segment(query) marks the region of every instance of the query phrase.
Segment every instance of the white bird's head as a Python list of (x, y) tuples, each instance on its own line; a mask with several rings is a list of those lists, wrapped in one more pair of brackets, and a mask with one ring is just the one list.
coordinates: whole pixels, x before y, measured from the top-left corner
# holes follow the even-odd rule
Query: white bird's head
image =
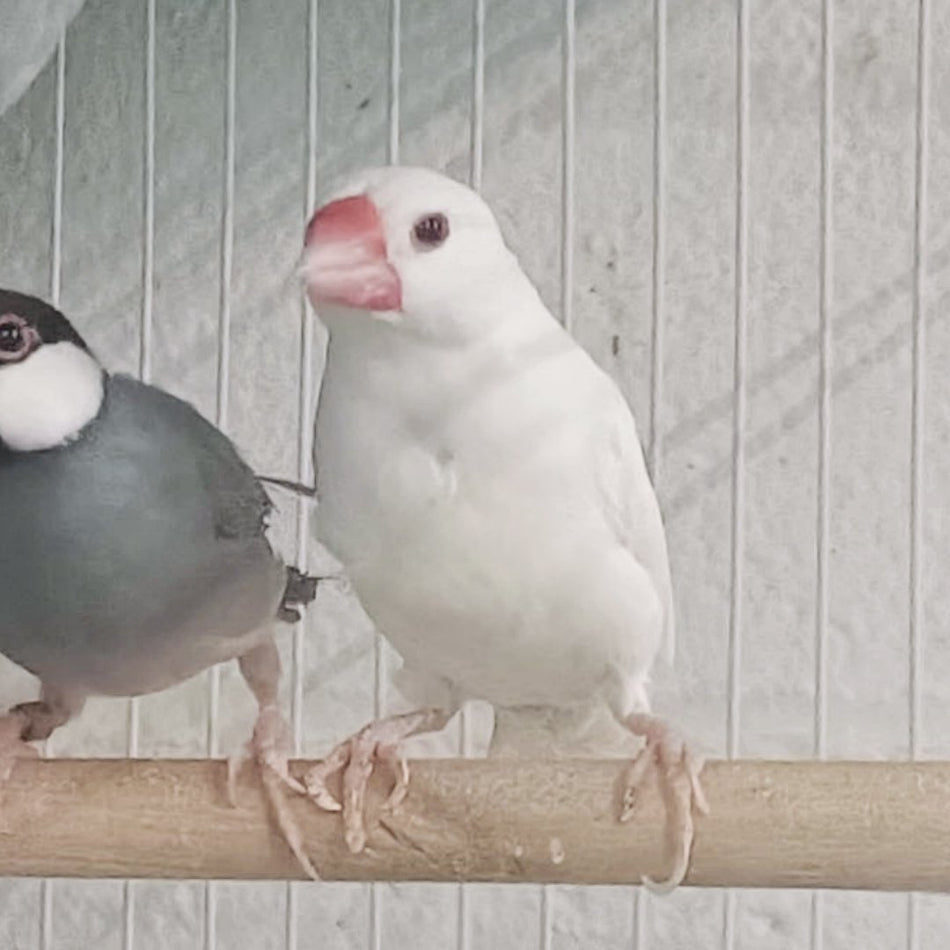
[(446, 340), (472, 337), (492, 329), (511, 312), (512, 296), (520, 288), (536, 296), (503, 238), (493, 214), (483, 200), (471, 189), (434, 171), (422, 168), (392, 166), (365, 170), (352, 177), (313, 216), (307, 226), (302, 271), (311, 301), (328, 323), (356, 318), (340, 311), (362, 311), (411, 333)]

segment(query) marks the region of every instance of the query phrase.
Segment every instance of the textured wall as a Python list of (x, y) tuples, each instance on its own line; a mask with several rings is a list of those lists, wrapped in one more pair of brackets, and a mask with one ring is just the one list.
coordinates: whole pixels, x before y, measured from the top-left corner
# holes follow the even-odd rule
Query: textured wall
[[(659, 671), (656, 703), (713, 755), (812, 756), (902, 757), (908, 754), (912, 700), (920, 704), (919, 754), (948, 756), (950, 571), (950, 383), (943, 364), (950, 352), (944, 309), (950, 286), (950, 65), (950, 0), (930, 0), (929, 183), (922, 205), (925, 338), (920, 468), (912, 468), (912, 372), (919, 7), (913, 0), (831, 0), (830, 83), (823, 84), (822, 0), (751, 2), (743, 35), (734, 1), (669, 0), (659, 44), (653, 2), (576, 0), (576, 125), (572, 150), (563, 150), (563, 8), (559, 0), (487, 0), (481, 183), (515, 249), (556, 313), (567, 302), (578, 338), (619, 382), (649, 436), (652, 366), (661, 368), (655, 449), (658, 491), (668, 524), (679, 621), (677, 669)], [(0, 120), (0, 284), (44, 294), (61, 281), (61, 303), (112, 368), (139, 370), (143, 315), (153, 317), (146, 366), (153, 380), (217, 415), (257, 468), (292, 475), (298, 466), (301, 306), (293, 274), (307, 203), (310, 145), (318, 188), (339, 172), (393, 155), (467, 178), (472, 172), (474, 0), (402, 0), (398, 110), (390, 110), (391, 25), (385, 0), (326, 0), (319, 4), (315, 52), (308, 45), (308, 0), (236, 0), (233, 22), (225, 0), (156, 0), (153, 31), (146, 0), (89, 0), (67, 33), (64, 98), (58, 111), (55, 60)], [(950, 938), (950, 902), (897, 895), (681, 892), (661, 901), (624, 889), (453, 887), (228, 885), (22, 881), (0, 883), (0, 948), (197, 948), (205, 945), (208, 906), (220, 949), (467, 948), (847, 948), (944, 947)], [(286, 700), (299, 688), (302, 750), (318, 755), (374, 712), (374, 635), (343, 586), (326, 584), (310, 616)], [(209, 686), (205, 676), (139, 703), (136, 745), (142, 755), (197, 755), (207, 751)], [(126, 703), (101, 700), (53, 740), (56, 753), (123, 755), (131, 747)], [(219, 750), (243, 740), (254, 710), (235, 669), (222, 670)], [(562, 160), (573, 163), (573, 282), (562, 290)], [(739, 508), (734, 508), (736, 317), (742, 333), (744, 413), (738, 457)], [(829, 322), (830, 413), (822, 433), (819, 394), (822, 299)], [(909, 696), (911, 589), (921, 589), (919, 689)], [(6, 664), (0, 670), (2, 704), (33, 696), (30, 678)], [(915, 474), (920, 480), (920, 558), (912, 573), (911, 497)], [(287, 555), (295, 554), (295, 507), (284, 501), (278, 532)], [(316, 136), (308, 137), (308, 76), (316, 52)], [(223, 311), (231, 332), (219, 390), (219, 328)], [(827, 658), (824, 689), (816, 678), (816, 643), (822, 630)], [(737, 635), (730, 691), (729, 624)], [(57, 164), (57, 114), (62, 115), (62, 167)], [(659, 47), (664, 78), (657, 96), (655, 56)], [(235, 84), (227, 82), (231, 36)], [(382, 707), (399, 701), (383, 687)], [(61, 217), (54, 200), (61, 171)]]

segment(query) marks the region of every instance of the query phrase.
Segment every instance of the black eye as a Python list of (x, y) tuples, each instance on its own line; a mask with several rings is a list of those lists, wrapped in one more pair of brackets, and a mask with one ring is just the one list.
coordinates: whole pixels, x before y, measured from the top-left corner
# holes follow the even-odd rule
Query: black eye
[(19, 323), (9, 322), (0, 324), (0, 351), (5, 353), (16, 354), (24, 347), (25, 342), (25, 338), (22, 327)]
[(449, 237), (449, 225), (447, 217), (441, 213), (426, 214), (415, 222), (412, 233), (415, 244), (423, 249), (432, 249), (442, 244)]

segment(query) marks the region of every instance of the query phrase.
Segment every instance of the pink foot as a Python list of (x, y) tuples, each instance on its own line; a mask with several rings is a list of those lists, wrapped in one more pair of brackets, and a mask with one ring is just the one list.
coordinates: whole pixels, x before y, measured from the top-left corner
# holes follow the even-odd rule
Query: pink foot
[(36, 758), (39, 754), (38, 750), (23, 739), (30, 727), (29, 717), (21, 712), (12, 711), (0, 717), (0, 785), (5, 784), (9, 779), (17, 762), (24, 758)]
[(376, 763), (384, 764), (395, 776), (395, 784), (384, 807), (390, 810), (397, 808), (407, 796), (409, 782), (408, 763), (398, 754), (398, 743), (411, 735), (442, 730), (452, 714), (442, 709), (429, 708), (380, 720), (369, 724), (354, 736), (335, 747), (323, 761), (312, 768), (305, 778), (307, 792), (322, 808), (341, 807), (326, 788), (327, 779), (338, 771), (343, 773), (343, 819), (345, 840), (350, 851), (355, 854), (363, 850), (366, 843), (364, 812), (366, 789)]
[[(27, 715), (12, 711), (0, 717), (0, 790), (4, 787), (9, 780), (18, 761), (38, 757), (39, 751), (23, 739), (24, 735), (28, 733), (30, 721)], [(9, 830), (0, 808), (0, 831)]]
[(261, 709), (250, 740), (242, 752), (228, 759), (227, 780), (228, 799), (232, 806), (236, 806), (236, 778), (244, 763), (252, 759), (258, 767), (268, 800), (282, 835), (306, 874), (313, 880), (320, 880), (317, 872), (304, 847), (302, 833), (288, 806), (283, 793), (285, 787), (300, 795), (307, 795), (306, 787), (290, 774), (288, 765), (291, 748), (289, 729), (277, 706), (266, 706)]
[(645, 876), (642, 882), (656, 893), (668, 893), (681, 883), (687, 873), (694, 834), (693, 809), (704, 815), (709, 813), (709, 807), (699, 778), (704, 761), (691, 753), (682, 739), (662, 720), (650, 715), (634, 714), (626, 718), (625, 723), (632, 733), (646, 738), (646, 745), (629, 768), (626, 776), (620, 816), (620, 822), (627, 822), (632, 815), (643, 783), (656, 768), (659, 772), (660, 786), (667, 812), (667, 847), (672, 857), (672, 870), (666, 879), (657, 881)]

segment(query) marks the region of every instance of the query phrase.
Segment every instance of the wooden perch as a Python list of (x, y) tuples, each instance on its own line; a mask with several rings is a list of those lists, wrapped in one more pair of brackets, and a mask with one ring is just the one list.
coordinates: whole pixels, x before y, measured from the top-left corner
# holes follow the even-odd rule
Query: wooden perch
[[(411, 795), (395, 814), (379, 814), (388, 783), (375, 776), (369, 798), (369, 849), (361, 856), (350, 856), (342, 841), (340, 820), (297, 798), (292, 804), (319, 872), (325, 879), (606, 883), (638, 883), (643, 873), (662, 874), (662, 813), (657, 789), (649, 788), (629, 825), (615, 821), (621, 761), (427, 760), (413, 763)], [(688, 884), (700, 886), (809, 887), (950, 891), (950, 763), (832, 763), (744, 761), (709, 763), (702, 775), (713, 814), (699, 820)], [(261, 791), (246, 772), (237, 810), (226, 805), (222, 761), (54, 760), (19, 763), (4, 794), (0, 820), (0, 875), (250, 879), (300, 878), (298, 865), (268, 819)]]

